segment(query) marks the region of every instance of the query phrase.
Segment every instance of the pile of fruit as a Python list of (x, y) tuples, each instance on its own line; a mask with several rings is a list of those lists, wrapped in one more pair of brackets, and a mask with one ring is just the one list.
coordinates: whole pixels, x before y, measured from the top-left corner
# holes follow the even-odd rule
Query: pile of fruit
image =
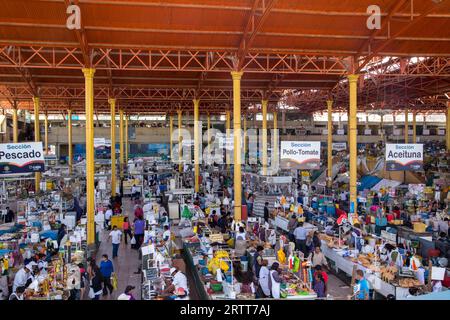
[(421, 285), (420, 281), (416, 279), (412, 278), (403, 278), (399, 280), (399, 283), (400, 287), (407, 288), (419, 286)]

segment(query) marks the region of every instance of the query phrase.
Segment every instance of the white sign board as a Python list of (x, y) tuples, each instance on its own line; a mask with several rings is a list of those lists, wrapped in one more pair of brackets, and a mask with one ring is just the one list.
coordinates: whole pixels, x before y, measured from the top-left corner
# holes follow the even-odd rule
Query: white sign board
[(344, 129), (338, 129), (337, 132), (338, 135), (344, 135), (345, 133)]
[(45, 163), (42, 142), (28, 142), (24, 143), (12, 143), (0, 144), (0, 174), (28, 173), (31, 172), (41, 172), (45, 171)]
[(272, 177), (267, 177), (267, 183), (278, 184), (292, 183), (293, 179), (292, 176), (274, 176)]
[(343, 151), (347, 149), (347, 145), (346, 142), (336, 142), (332, 143), (332, 150), (341, 151)]
[(371, 129), (365, 129), (364, 132), (365, 135), (371, 135), (372, 133)]
[(423, 129), (422, 135), (430, 135), (430, 131), (427, 129)]
[(445, 130), (443, 129), (439, 129), (438, 131), (438, 135), (442, 136), (445, 135)]
[(104, 138), (94, 138), (94, 148), (107, 147), (111, 147), (111, 140), (108, 140)]
[(402, 134), (402, 130), (400, 129), (394, 129), (394, 133), (393, 131), (394, 136), (400, 136)]
[(386, 171), (415, 171), (423, 169), (423, 144), (386, 144)]
[(320, 169), (320, 141), (281, 141), (281, 145), (280, 162), (282, 168), (291, 169), (293, 168), (298, 169)]
[(328, 133), (328, 129), (323, 129), (322, 133), (324, 134), (322, 135), (327, 135)]

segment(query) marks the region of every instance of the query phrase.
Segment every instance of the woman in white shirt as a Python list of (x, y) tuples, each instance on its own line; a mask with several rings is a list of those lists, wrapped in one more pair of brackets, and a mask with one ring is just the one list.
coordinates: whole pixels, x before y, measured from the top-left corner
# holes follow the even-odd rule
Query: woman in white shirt
[(240, 228), (239, 226), (239, 230), (236, 234), (236, 240), (244, 240), (245, 242), (246, 238), (246, 233), (244, 227), (241, 226)]
[(267, 266), (268, 262), (267, 260), (262, 260), (262, 264), (259, 273), (259, 277), (258, 282), (262, 292), (265, 296), (266, 297), (270, 297), (269, 280), (270, 272)]

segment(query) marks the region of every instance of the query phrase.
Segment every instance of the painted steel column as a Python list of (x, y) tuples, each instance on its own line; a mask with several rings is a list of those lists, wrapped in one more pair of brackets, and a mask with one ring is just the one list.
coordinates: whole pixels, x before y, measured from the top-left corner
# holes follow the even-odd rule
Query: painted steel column
[(405, 110), (405, 120), (404, 137), (404, 143), (408, 143), (409, 141), (409, 129), (408, 110)]
[(120, 167), (119, 171), (121, 180), (123, 179), (124, 175), (123, 170), (124, 172), (124, 158), (125, 160), (124, 153), (124, 113), (122, 109), (119, 109), (119, 134), (120, 152), (119, 161)]
[(181, 131), (182, 123), (182, 111), (181, 109), (177, 111), (178, 115), (178, 141), (179, 165), (179, 173), (181, 173), (183, 169), (182, 158), (182, 150), (183, 152), (182, 145), (182, 135)]
[[(226, 138), (227, 142), (228, 142), (230, 138), (231, 122), (231, 114), (230, 110), (226, 110)], [(227, 167), (228, 174), (230, 169), (230, 164), (231, 160), (229, 154), (229, 150), (227, 149), (225, 149), (225, 155)]]
[(95, 215), (95, 195), (94, 182), (95, 168), (94, 157), (95, 153), (94, 146), (94, 90), (93, 85), (95, 69), (89, 68), (85, 68), (83, 71), (85, 79), (85, 102), (86, 124), (86, 179), (87, 201), (87, 246), (95, 244), (95, 223), (94, 219)]
[(268, 163), (267, 154), (267, 112), (268, 100), (264, 99), (263, 101), (262, 99), (262, 171), (263, 175), (267, 175), (267, 167)]
[(173, 141), (172, 137), (173, 131), (173, 116), (171, 115), (169, 115), (169, 125), (170, 143), (170, 158), (172, 162), (173, 160)]
[(128, 166), (129, 154), (129, 149), (128, 132), (129, 132), (128, 129), (129, 128), (128, 125), (129, 116), (127, 113), (125, 116), (125, 146), (124, 144), (125, 152), (125, 162), (126, 166)]
[(235, 71), (231, 73), (233, 81), (233, 112), (234, 146), (234, 217), (235, 221), (240, 221), (242, 218), (242, 185), (241, 166), (242, 162), (241, 155), (241, 100), (241, 78), (243, 73)]
[(18, 111), (16, 102), (14, 102), (13, 115), (13, 143), (18, 143)]
[(413, 141), (411, 141), (415, 144), (417, 140), (416, 133), (416, 113), (418, 112), (414, 111), (413, 112), (412, 126), (413, 132)]
[(279, 161), (278, 157), (279, 153), (278, 139), (279, 141), (278, 128), (278, 114), (275, 110), (273, 113), (273, 139), (272, 154), (273, 152), (272, 158), (275, 162), (271, 164), (271, 168), (278, 170)]
[(199, 164), (200, 160), (200, 143), (201, 145), (200, 136), (200, 128), (199, 123), (200, 125), (199, 112), (199, 105), (200, 101), (199, 99), (195, 99), (193, 100), (194, 108), (194, 180), (195, 178), (194, 185), (194, 190), (197, 194), (200, 190), (199, 182), (200, 168)]
[(44, 141), (45, 155), (48, 155), (48, 116), (47, 112), (45, 112), (44, 119)]
[(352, 74), (348, 76), (349, 82), (349, 95), (350, 99), (349, 104), (349, 117), (348, 121), (349, 125), (349, 141), (350, 163), (349, 162), (350, 170), (350, 213), (357, 213), (357, 85), (358, 75)]
[(244, 157), (243, 162), (244, 166), (246, 164), (247, 156), (246, 157), (247, 151), (247, 114), (245, 114), (243, 120), (243, 153)]
[(332, 173), (332, 138), (333, 130), (332, 113), (332, 109), (333, 101), (328, 99), (327, 104), (328, 111), (327, 142), (327, 184), (331, 189), (332, 183), (332, 179), (331, 181)]
[[(41, 141), (40, 135), (39, 114), (39, 107), (40, 101), (39, 97), (33, 97), (34, 110), (34, 114), (35, 118), (34, 121), (34, 128), (35, 142), (37, 142)], [(41, 173), (36, 171), (35, 176), (35, 193), (38, 193), (40, 190)]]
[(450, 151), (450, 101), (447, 101), (447, 109), (446, 126), (446, 141), (447, 151)]
[(67, 124), (68, 132), (68, 158), (69, 174), (72, 174), (73, 162), (72, 143), (72, 110), (69, 109), (67, 112), (68, 114), (68, 120)]
[(116, 99), (112, 98), (108, 99), (108, 100), (110, 107), (110, 111), (111, 117), (110, 122), (111, 130), (110, 128), (111, 150), (111, 196), (115, 196), (117, 187), (116, 186), (117, 169), (116, 164), (116, 108)]

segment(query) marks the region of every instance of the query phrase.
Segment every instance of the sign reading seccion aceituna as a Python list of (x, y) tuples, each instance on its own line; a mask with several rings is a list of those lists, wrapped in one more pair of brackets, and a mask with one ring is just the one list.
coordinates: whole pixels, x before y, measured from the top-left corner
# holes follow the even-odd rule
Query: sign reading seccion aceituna
[(386, 144), (386, 171), (417, 171), (423, 169), (423, 144)]

